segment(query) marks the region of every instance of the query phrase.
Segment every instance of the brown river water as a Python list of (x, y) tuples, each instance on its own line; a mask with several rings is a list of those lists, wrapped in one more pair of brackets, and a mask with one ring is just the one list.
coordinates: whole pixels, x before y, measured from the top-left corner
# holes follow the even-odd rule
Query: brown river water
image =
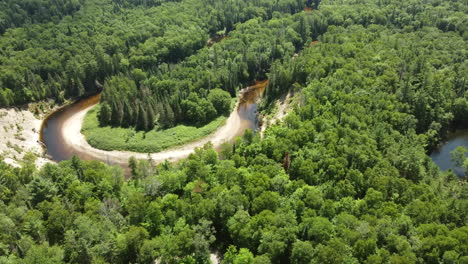
[(62, 129), (65, 122), (67, 120), (77, 112), (82, 110), (92, 105), (95, 105), (99, 103), (101, 95), (100, 94), (97, 94), (81, 99), (70, 105), (65, 106), (48, 116), (43, 122), (43, 124), (40, 137), (46, 148), (47, 154), (53, 161), (60, 161), (70, 159), (74, 154), (84, 160), (89, 160), (93, 159), (91, 156), (84, 152), (76, 151), (73, 147), (68, 145), (64, 139), (63, 129)]
[[(64, 107), (51, 114), (44, 120), (41, 131), (41, 140), (44, 144), (48, 157), (55, 161), (60, 161), (69, 159), (75, 155), (84, 160), (98, 160), (106, 163), (110, 165), (119, 165), (128, 172), (127, 163), (120, 160), (113, 160), (107, 155), (98, 156), (92, 155), (86, 151), (69, 144), (65, 139), (64, 130), (64, 124), (77, 113), (91, 106), (98, 104), (100, 100), (100, 94), (96, 94), (79, 100), (72, 104)], [(245, 89), (241, 92), (238, 106), (236, 110), (240, 120), (235, 136), (241, 136), (246, 129), (257, 130), (259, 126), (258, 115), (257, 113), (258, 103), (269, 81), (262, 81)], [(214, 148), (219, 147), (215, 145)], [(232, 140), (231, 136), (229, 139)]]
[[(120, 165), (128, 174), (128, 168), (126, 163), (121, 160), (114, 160), (107, 155), (97, 156), (68, 144), (63, 133), (63, 127), (67, 120), (73, 116), (74, 114), (99, 103), (100, 99), (100, 94), (96, 94), (79, 100), (72, 104), (64, 107), (49, 115), (44, 121), (41, 130), (41, 140), (44, 144), (48, 155), (52, 160), (59, 161), (70, 159), (74, 155), (84, 160), (98, 160), (106, 163), (110, 165)], [(236, 128), (235, 136), (241, 136), (246, 129), (257, 130), (259, 126), (258, 113), (257, 114), (258, 102), (268, 84), (268, 81), (261, 81), (241, 91), (238, 107), (236, 109), (240, 122)], [(452, 169), (458, 176), (462, 177), (466, 174), (462, 168), (458, 168), (451, 159), (451, 152), (458, 146), (468, 147), (468, 130), (464, 129), (451, 133), (444, 143), (430, 155), (434, 162), (443, 170)], [(214, 145), (215, 149), (220, 146)]]

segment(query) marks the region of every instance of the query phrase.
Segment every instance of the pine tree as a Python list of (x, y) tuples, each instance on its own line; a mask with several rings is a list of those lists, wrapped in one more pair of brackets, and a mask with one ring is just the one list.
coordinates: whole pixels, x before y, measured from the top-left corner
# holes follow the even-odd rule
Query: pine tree
[(174, 125), (175, 121), (175, 117), (174, 112), (169, 104), (166, 104), (165, 108), (166, 118), (166, 127), (172, 127)]
[(121, 118), (119, 106), (117, 102), (115, 102), (112, 104), (111, 111), (111, 120), (110, 124), (114, 126), (120, 126), (122, 118), (121, 120)]
[(123, 112), (124, 116), (122, 121), (122, 125), (123, 127), (127, 127), (131, 126), (135, 124), (133, 112), (133, 110), (130, 106), (127, 100), (125, 100), (123, 104)]
[(83, 96), (85, 93), (85, 89), (83, 84), (81, 80), (77, 80), (77, 82), (76, 80), (78, 88), (77, 90), (78, 92), (78, 96)]
[(99, 121), (101, 126), (103, 126), (108, 125), (110, 120), (111, 110), (108, 104), (107, 103), (103, 103), (100, 110), (99, 115)]
[(0, 90), (0, 106), (5, 107), (9, 106), (9, 102), (7, 98), (6, 93), (2, 90)]
[(142, 105), (140, 103), (139, 110), (138, 120), (137, 127), (136, 125), (137, 130), (142, 130), (147, 131), (148, 125), (148, 117), (146, 112)]
[(154, 127), (155, 116), (154, 111), (151, 106), (150, 108), (149, 106), (147, 113), (147, 128), (145, 129), (150, 130), (152, 130)]
[(310, 41), (310, 31), (309, 24), (304, 15), (302, 15), (301, 17), (300, 15), (299, 28), (299, 32), (301, 36), (304, 45), (305, 44)]

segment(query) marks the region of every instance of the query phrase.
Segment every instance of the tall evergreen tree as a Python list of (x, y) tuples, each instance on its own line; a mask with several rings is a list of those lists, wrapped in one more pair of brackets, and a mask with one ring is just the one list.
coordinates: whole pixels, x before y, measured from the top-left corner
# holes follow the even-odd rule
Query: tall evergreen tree
[(139, 108), (138, 120), (136, 128), (139, 130), (147, 131), (148, 129), (148, 117), (147, 112), (143, 107), (143, 105), (140, 105)]
[(111, 110), (108, 104), (107, 103), (103, 103), (101, 106), (99, 113), (99, 120), (102, 125), (108, 125), (110, 121), (111, 111)]

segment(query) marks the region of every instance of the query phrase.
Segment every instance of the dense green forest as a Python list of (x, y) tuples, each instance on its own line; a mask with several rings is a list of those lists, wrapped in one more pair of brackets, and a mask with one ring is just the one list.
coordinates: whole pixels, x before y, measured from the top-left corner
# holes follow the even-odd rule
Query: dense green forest
[(4, 0), (0, 2), (0, 33), (4, 33), (9, 28), (24, 26), (28, 24), (50, 22), (59, 22), (64, 16), (73, 14), (74, 12), (79, 10), (84, 0), (63, 0), (57, 1), (35, 0)]
[[(31, 23), (24, 27), (10, 28), (0, 37), (0, 81), (2, 105), (18, 104), (52, 96), (59, 100), (104, 89), (100, 117), (103, 123), (149, 129), (157, 122), (166, 127), (182, 122), (204, 123), (229, 109), (223, 102), (254, 80), (270, 80), (261, 109), (268, 111), (275, 99), (293, 89), (297, 103), (283, 122), (267, 129), (263, 138), (251, 130), (231, 144), (225, 143), (218, 153), (208, 144), (177, 164), (130, 160), (131, 178), (125, 179), (122, 169), (94, 161), (82, 161), (77, 158), (35, 169), (32, 156), (27, 155), (20, 169), (0, 162), (0, 263), (155, 263), (209, 263), (209, 253), (219, 254), (225, 264), (318, 263), (468, 263), (468, 185), (451, 171), (441, 172), (426, 154), (451, 128), (463, 126), (468, 120), (467, 2), (462, 0), (454, 1), (431, 0), (419, 1), (378, 0), (260, 1), (183, 0), (179, 2), (86, 0), (79, 10), (57, 21)], [(459, 148), (455, 155), (460, 164), (468, 164), (465, 149)], [(227, 38), (206, 47), (209, 37), (218, 34)]]
[[(234, 96), (238, 90), (259, 79), (264, 79), (273, 62), (287, 60), (307, 43), (318, 38), (331, 25), (341, 26), (377, 24), (416, 29), (426, 26), (433, 26), (443, 31), (454, 31), (464, 36), (466, 25), (462, 3), (455, 2), (451, 5), (437, 1), (422, 4), (418, 7), (414, 4), (359, 2), (347, 4), (349, 8), (335, 10), (336, 5), (345, 6), (340, 2), (322, 5), (321, 12), (302, 12), (293, 16), (286, 15), (296, 13), (308, 6), (316, 7), (319, 1), (223, 1), (219, 0), (203, 1), (116, 1), (94, 0), (83, 4), (72, 2), (55, 3), (55, 7), (46, 9), (57, 15), (40, 12), (41, 2), (26, 2), (4, 9), (12, 12), (11, 16), (21, 13), (35, 21), (45, 21), (41, 17), (61, 17), (71, 13), (55, 24), (33, 24), (23, 28), (10, 29), (2, 36), (0, 57), (2, 62), (0, 69), (0, 105), (7, 106), (53, 97), (60, 103), (65, 99), (104, 90), (101, 124), (149, 130), (156, 125), (160, 127), (171, 127), (179, 123), (202, 125), (225, 113), (218, 107), (219, 103), (209, 98), (210, 89), (220, 88)], [(227, 34), (228, 40), (208, 48), (206, 44), (209, 37)], [(257, 19), (237, 27), (233, 26), (253, 18)], [(18, 5), (29, 11), (15, 11)], [(72, 13), (81, 6), (80, 12)]]
[[(167, 1), (159, 6), (148, 8), (149, 1), (118, 1), (94, 0), (85, 2), (79, 11), (70, 16), (66, 16), (58, 24), (33, 24), (23, 28), (10, 29), (2, 35), (0, 46), (0, 62), (0, 106), (9, 106), (52, 97), (61, 102), (66, 98), (79, 96), (101, 90), (103, 85), (105, 93), (102, 100), (107, 103), (103, 109), (110, 109), (109, 123), (119, 126), (138, 125), (134, 123), (127, 124), (122, 121), (124, 113), (126, 120), (140, 120), (149, 119), (148, 124), (139, 124), (139, 128), (151, 128), (158, 114), (170, 117), (166, 124), (176, 123), (181, 118), (176, 109), (170, 109), (169, 102), (172, 107), (183, 100), (187, 100), (187, 105), (194, 100), (206, 99), (207, 95), (202, 93), (196, 96), (189, 96), (195, 88), (183, 87), (171, 97), (165, 94), (164, 83), (156, 86), (157, 79), (153, 76), (164, 73), (177, 62), (205, 47), (210, 36), (230, 32), (237, 23), (246, 21), (252, 18), (269, 19), (277, 12), (294, 13), (303, 9), (305, 2), (285, 0), (277, 1), (249, 1), (191, 0), (179, 2)], [(132, 91), (131, 87), (138, 88), (138, 92), (127, 98), (128, 90)], [(210, 114), (208, 119), (223, 114), (218, 112)], [(108, 123), (105, 115), (102, 119), (103, 126)], [(130, 119), (126, 116), (138, 115), (136, 119)], [(214, 110), (211, 102), (202, 101), (209, 105)], [(184, 112), (191, 112), (189, 105)], [(163, 105), (162, 109), (155, 105)], [(118, 117), (110, 118), (113, 114)]]

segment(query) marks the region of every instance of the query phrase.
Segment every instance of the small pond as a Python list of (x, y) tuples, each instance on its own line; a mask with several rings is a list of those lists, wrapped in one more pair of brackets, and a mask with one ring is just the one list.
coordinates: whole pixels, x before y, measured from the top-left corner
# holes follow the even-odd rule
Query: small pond
[(452, 156), (451, 152), (459, 146), (468, 147), (468, 129), (460, 129), (453, 132), (448, 135), (446, 139), (442, 142), (440, 146), (432, 152), (430, 156), (432, 159), (440, 168), (443, 171), (447, 170), (451, 168), (454, 172), (454, 173), (460, 177), (465, 177), (465, 170), (462, 168), (456, 166), (452, 160)]

